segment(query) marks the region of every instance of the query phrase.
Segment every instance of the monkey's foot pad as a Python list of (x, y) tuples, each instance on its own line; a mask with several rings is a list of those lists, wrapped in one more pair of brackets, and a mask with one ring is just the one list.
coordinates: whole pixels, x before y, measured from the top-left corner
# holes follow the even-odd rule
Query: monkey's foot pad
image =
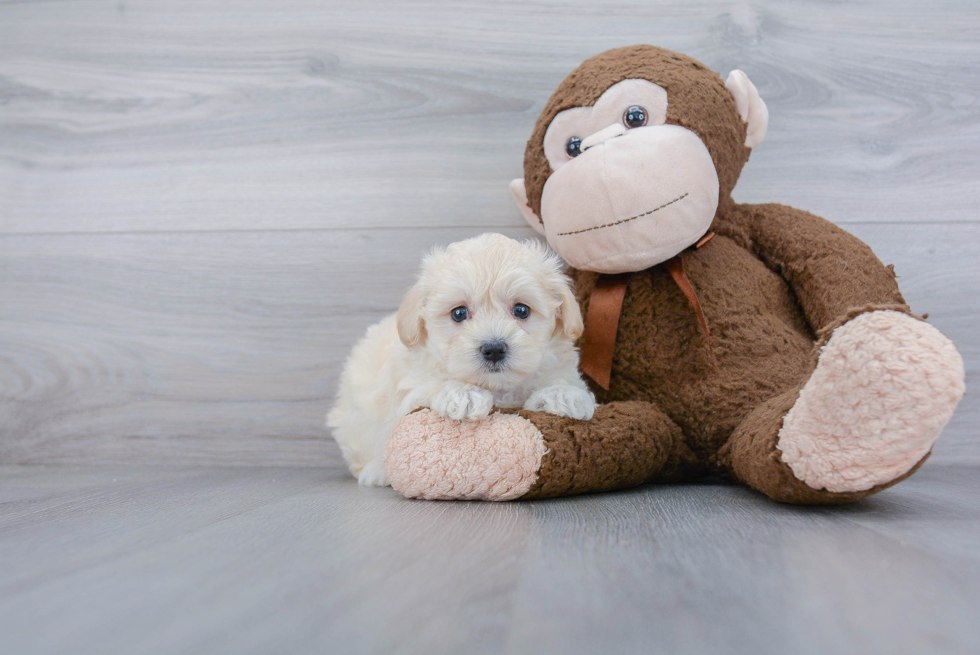
[(511, 500), (525, 495), (536, 480), (546, 450), (541, 432), (530, 422), (518, 415), (495, 413), (477, 421), (458, 421), (442, 417), (427, 408), (404, 417), (395, 426), (385, 448), (385, 470), (393, 488), (406, 497), (424, 499)]
[(931, 325), (896, 311), (875, 311), (858, 317), (836, 329), (820, 353), (817, 368), (800, 393), (799, 399), (785, 417), (777, 447), (796, 477), (812, 488), (840, 492), (862, 491), (895, 479), (909, 470), (927, 454), (964, 393), (964, 364), (953, 344)]

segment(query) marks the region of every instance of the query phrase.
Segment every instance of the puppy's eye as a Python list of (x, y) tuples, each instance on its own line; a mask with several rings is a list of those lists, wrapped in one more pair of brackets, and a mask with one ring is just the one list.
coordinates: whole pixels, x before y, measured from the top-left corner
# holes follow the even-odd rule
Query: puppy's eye
[(463, 322), (469, 318), (469, 313), (467, 308), (463, 306), (454, 308), (451, 312), (451, 317), (454, 322), (459, 323)]
[(644, 108), (639, 106), (635, 105), (631, 106), (624, 112), (623, 121), (627, 128), (635, 128), (644, 126), (647, 122), (647, 114)]
[(569, 138), (566, 144), (566, 153), (570, 159), (576, 157), (581, 153), (581, 138), (574, 136)]
[(517, 319), (524, 320), (528, 318), (530, 314), (530, 309), (527, 305), (520, 303), (516, 303), (512, 310), (512, 313)]

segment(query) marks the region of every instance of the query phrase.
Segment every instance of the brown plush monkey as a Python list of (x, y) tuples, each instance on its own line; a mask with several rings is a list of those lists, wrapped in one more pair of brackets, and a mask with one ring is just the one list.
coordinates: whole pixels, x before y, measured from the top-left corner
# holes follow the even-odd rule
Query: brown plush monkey
[(423, 409), (403, 419), (389, 438), (385, 469), (394, 488), (408, 497), (495, 500), (558, 496), (715, 474), (735, 479), (777, 500), (795, 503), (837, 503), (858, 500), (909, 476), (924, 460), (964, 391), (964, 365), (952, 342), (909, 311), (892, 274), (861, 241), (815, 215), (782, 205), (737, 205), (730, 196), (749, 154), (765, 135), (769, 115), (752, 82), (739, 70), (725, 80), (687, 56), (645, 45), (607, 51), (585, 62), (562, 82), (543, 110), (526, 148), (523, 178), (510, 185), (524, 217), (570, 263), (586, 322), (581, 362), (602, 405), (589, 423), (528, 411), (496, 413), (481, 421), (460, 424)]

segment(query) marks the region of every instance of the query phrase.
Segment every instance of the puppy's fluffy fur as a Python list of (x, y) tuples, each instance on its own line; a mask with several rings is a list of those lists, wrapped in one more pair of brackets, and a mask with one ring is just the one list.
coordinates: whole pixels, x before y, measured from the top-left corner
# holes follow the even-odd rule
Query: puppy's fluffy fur
[(430, 252), (423, 260), (419, 279), (407, 294), (397, 313), (372, 326), (353, 350), (345, 366), (334, 406), (326, 420), (353, 474), (362, 485), (379, 486), (388, 484), (383, 469), (383, 447), (396, 420), (423, 406), (452, 419), (478, 419), (488, 415), (493, 407), (520, 407), (586, 420), (592, 417), (596, 401), (577, 371), (579, 360), (574, 342), (583, 332), (582, 316), (558, 257), (537, 241), (518, 242), (498, 234), (486, 234)]

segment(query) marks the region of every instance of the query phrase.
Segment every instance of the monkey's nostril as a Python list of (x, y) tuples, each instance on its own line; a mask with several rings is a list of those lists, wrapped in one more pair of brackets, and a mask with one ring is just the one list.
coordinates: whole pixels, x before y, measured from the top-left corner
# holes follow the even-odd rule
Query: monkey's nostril
[(624, 135), (626, 132), (626, 128), (623, 124), (618, 122), (603, 129), (589, 136), (580, 142), (581, 153), (599, 144), (601, 144), (608, 140)]
[(505, 341), (498, 340), (484, 342), (480, 348), (480, 352), (485, 360), (492, 363), (496, 363), (502, 360), (506, 356), (507, 346)]

